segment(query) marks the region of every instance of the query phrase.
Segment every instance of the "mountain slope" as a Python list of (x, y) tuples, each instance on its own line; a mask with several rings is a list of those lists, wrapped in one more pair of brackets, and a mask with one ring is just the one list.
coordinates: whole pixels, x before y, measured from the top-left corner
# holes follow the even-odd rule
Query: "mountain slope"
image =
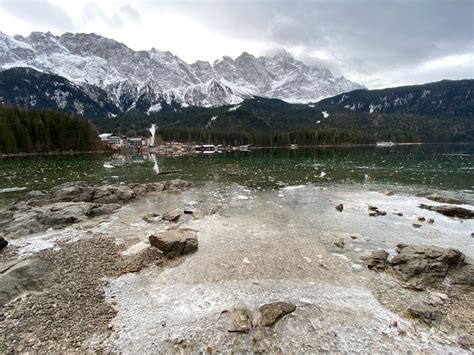
[(213, 107), (228, 104), (234, 104), (253, 96), (273, 97), (292, 102), (308, 102), (362, 87), (344, 78), (335, 78), (329, 71), (305, 65), (284, 51), (269, 57), (257, 57), (244, 53), (234, 60), (228, 56), (216, 61), (212, 64), (200, 61), (190, 65), (171, 53), (152, 49), (148, 51), (133, 51), (122, 43), (94, 34), (66, 33), (58, 37), (50, 33), (34, 32), (28, 37), (17, 36), (11, 37), (0, 32), (0, 68), (5, 69), (16, 67), (30, 67), (40, 71), (59, 75), (79, 85), (94, 85), (105, 91), (117, 107), (124, 112), (135, 108), (139, 100), (144, 113), (164, 100), (169, 104), (174, 101), (184, 106), (196, 106)]
[(91, 85), (79, 86), (60, 76), (51, 74), (42, 73), (30, 68), (13, 68), (8, 70), (0, 72), (0, 105), (38, 108), (42, 109), (46, 108), (58, 111), (80, 114), (86, 117), (105, 117), (119, 113), (118, 108), (108, 98), (107, 94), (101, 89)]
[(355, 112), (378, 113), (378, 112), (389, 113), (407, 113), (427, 115), (443, 115), (470, 116), (474, 115), (474, 80), (461, 80), (455, 81), (443, 80), (443, 81), (421, 85), (406, 86), (379, 90), (357, 90), (345, 93), (319, 101), (316, 105), (322, 109), (335, 110), (349, 110)]

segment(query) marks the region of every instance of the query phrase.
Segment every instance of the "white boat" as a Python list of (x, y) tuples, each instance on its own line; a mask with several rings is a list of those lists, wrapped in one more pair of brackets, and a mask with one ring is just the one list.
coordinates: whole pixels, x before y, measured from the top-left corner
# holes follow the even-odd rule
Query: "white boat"
[(392, 142), (377, 142), (376, 145), (378, 147), (390, 147), (394, 145), (394, 143)]

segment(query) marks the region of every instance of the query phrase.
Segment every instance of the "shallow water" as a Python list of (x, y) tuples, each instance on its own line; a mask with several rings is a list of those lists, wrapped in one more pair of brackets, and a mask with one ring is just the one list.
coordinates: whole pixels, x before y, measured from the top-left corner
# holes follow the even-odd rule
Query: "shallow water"
[[(384, 249), (392, 253), (398, 243), (422, 244), (456, 248), (474, 258), (474, 221), (454, 219), (416, 207), (421, 203), (437, 204), (417, 195), (439, 191), (465, 199), (468, 208), (473, 208), (473, 170), (472, 145), (409, 147), (258, 151), (207, 156), (156, 158), (161, 171), (178, 171), (169, 175), (153, 175), (154, 161), (123, 157), (111, 162), (109, 156), (89, 156), (7, 159), (1, 160), (0, 188), (46, 188), (64, 181), (81, 180), (110, 183), (155, 181), (179, 177), (196, 182), (196, 187), (182, 193), (168, 193), (146, 197), (126, 205), (112, 215), (56, 231), (52, 230), (32, 236), (10, 241), (22, 257), (46, 248), (57, 248), (59, 243), (106, 234), (127, 247), (126, 254), (133, 254), (148, 247), (148, 236), (171, 225), (165, 222), (146, 223), (141, 217), (152, 212), (161, 214), (175, 208), (195, 208), (208, 213), (204, 219), (195, 221), (188, 214), (179, 222), (180, 226), (198, 231), (199, 250), (168, 268), (150, 268), (112, 280), (106, 289), (106, 299), (119, 311), (112, 323), (112, 337), (91, 339), (90, 345), (121, 353), (152, 353), (157, 351), (205, 351), (208, 346), (218, 351), (258, 351), (309, 352), (326, 351), (397, 352), (416, 351), (463, 353), (462, 349), (451, 346), (457, 335), (428, 331), (388, 310), (401, 309), (421, 295), (400, 290), (387, 275), (378, 275), (377, 281), (393, 294), (390, 308), (374, 296), (373, 284), (375, 275), (362, 265), (359, 257), (377, 249)], [(256, 329), (246, 334), (228, 333), (232, 327), (229, 312), (242, 304), (251, 311), (257, 323), (259, 305), (274, 301), (287, 301), (296, 304), (297, 310), (266, 331)], [(368, 217), (367, 208), (374, 205), (387, 212), (386, 216)], [(423, 223), (419, 230), (412, 226), (419, 216), (436, 219), (434, 224)], [(4, 204), (25, 190), (0, 193)], [(346, 246), (341, 249), (333, 244), (342, 237)], [(380, 192), (387, 188), (396, 192), (388, 197)], [(390, 320), (398, 320), (398, 329), (389, 327)], [(333, 207), (340, 203), (345, 206), (342, 214)], [(219, 207), (219, 214), (209, 213), (213, 207)], [(402, 337), (398, 330), (407, 332)]]
[[(0, 158), (0, 205), (4, 205), (28, 190), (49, 188), (63, 182), (83, 180), (95, 183), (116, 183), (161, 181), (173, 178), (181, 178), (200, 183), (215, 181), (227, 183), (234, 182), (242, 185), (267, 189), (290, 185), (313, 183), (327, 186), (338, 185), (364, 184), (368, 186), (389, 186), (396, 190), (409, 191), (414, 194), (443, 190), (449, 190), (472, 201), (474, 188), (474, 145), (423, 145), (419, 146), (396, 146), (388, 148), (365, 147), (337, 148), (319, 148), (291, 150), (285, 149), (273, 149), (253, 150), (249, 152), (225, 152), (221, 154), (197, 154), (183, 157), (86, 155), (8, 158)], [(172, 174), (156, 175), (155, 158), (159, 172)]]
[[(158, 348), (163, 351), (189, 350), (204, 351), (208, 345), (217, 350), (258, 351), (262, 349), (287, 352), (296, 351), (362, 351), (391, 352), (410, 351), (460, 352), (421, 329), (415, 329), (412, 324), (386, 309), (373, 295), (368, 285), (372, 275), (361, 263), (359, 257), (379, 248), (393, 251), (398, 242), (455, 247), (474, 257), (474, 240), (468, 236), (474, 227), (473, 221), (462, 222), (438, 215), (433, 225), (424, 224), (421, 229), (413, 229), (412, 223), (421, 210), (415, 206), (425, 199), (406, 195), (389, 197), (377, 192), (366, 192), (358, 186), (325, 188), (312, 185), (287, 188), (264, 192), (235, 185), (209, 184), (203, 187), (157, 200), (149, 199), (140, 203), (141, 209), (138, 215), (133, 216), (134, 205), (117, 214), (135, 227), (134, 243), (143, 245), (151, 231), (149, 224), (137, 221), (145, 210), (162, 213), (171, 208), (189, 205), (205, 210), (217, 204), (222, 206), (221, 212), (196, 221), (189, 219), (182, 221), (181, 226), (198, 230), (199, 250), (174, 267), (164, 269), (152, 268), (136, 274), (128, 274), (112, 281), (106, 292), (107, 299), (119, 312), (113, 323), (114, 337), (106, 343), (108, 350), (129, 353), (136, 351), (149, 353)], [(252, 311), (257, 323), (259, 305), (275, 301), (288, 301), (297, 305), (297, 311), (263, 334), (258, 330), (236, 335), (227, 331), (232, 328), (229, 312), (238, 305), (243, 305)], [(374, 218), (367, 215), (367, 204), (376, 205), (388, 211), (388, 215)], [(342, 250), (333, 244), (342, 237), (347, 243)], [(342, 202), (345, 206), (344, 213), (336, 212), (334, 205)], [(397, 331), (389, 327), (390, 320), (397, 320), (399, 325)], [(391, 215), (392, 208), (405, 213), (403, 217)], [(167, 224), (157, 223), (154, 230), (166, 228)], [(398, 330), (405, 330), (408, 336), (399, 336)]]

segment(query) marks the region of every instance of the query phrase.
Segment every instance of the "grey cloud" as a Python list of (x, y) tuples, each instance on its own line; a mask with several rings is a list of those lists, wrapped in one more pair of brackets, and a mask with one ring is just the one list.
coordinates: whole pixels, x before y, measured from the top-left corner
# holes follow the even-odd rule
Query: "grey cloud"
[(140, 14), (136, 9), (129, 5), (124, 5), (120, 8), (120, 12), (136, 23), (140, 23), (141, 22), (141, 18)]
[(93, 3), (88, 3), (84, 6), (83, 13), (83, 21), (86, 22), (93, 20), (99, 19), (106, 23), (108, 26), (115, 27), (121, 27), (124, 23), (122, 19), (118, 14), (114, 13), (109, 16), (102, 11), (98, 6)]
[[(474, 53), (474, 0), (364, 0), (264, 1), (234, 1), (174, 2), (160, 1), (159, 6), (172, 8), (188, 15), (211, 30), (235, 38), (263, 41), (275, 46), (290, 48), (295, 47), (303, 48), (308, 54), (318, 51), (323, 51), (335, 59), (334, 63), (326, 63), (336, 71), (343, 71), (348, 67), (356, 68), (361, 75), (370, 73), (396, 69), (407, 70), (427, 61), (446, 56), (467, 53)], [(306, 60), (318, 61), (307, 56)]]
[(75, 30), (74, 22), (60, 7), (50, 3), (46, 0), (2, 0), (0, 3), (1, 8), (10, 14), (22, 20), (38, 25), (47, 25), (48, 27), (63, 31), (71, 31)]

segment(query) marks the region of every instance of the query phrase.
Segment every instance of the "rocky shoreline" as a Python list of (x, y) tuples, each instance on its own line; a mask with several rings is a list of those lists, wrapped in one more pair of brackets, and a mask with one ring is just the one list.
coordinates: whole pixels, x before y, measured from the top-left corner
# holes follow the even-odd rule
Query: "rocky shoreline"
[[(47, 191), (32, 191), (16, 201), (0, 216), (0, 223), (5, 239), (0, 239), (0, 310), (0, 353), (23, 352), (129, 352), (120, 345), (122, 337), (128, 336), (125, 329), (134, 325), (119, 324), (134, 302), (142, 302), (132, 296), (110, 294), (111, 283), (124, 279), (130, 286), (136, 279), (144, 294), (152, 296), (155, 289), (166, 299), (173, 298), (168, 288), (189, 280), (189, 286), (183, 285), (186, 294), (204, 277), (206, 287), (215, 287), (223, 282), (214, 280), (238, 278), (254, 280), (255, 285), (264, 284), (273, 277), (302, 282), (310, 275), (323, 286), (331, 279), (350, 290), (355, 287), (368, 289), (383, 307), (399, 317), (392, 315), (381, 335), (388, 342), (378, 349), (382, 351), (401, 341), (407, 344), (391, 350), (411, 349), (425, 337), (416, 334), (424, 332), (433, 338), (424, 349), (430, 351), (430, 346), (447, 346), (456, 352), (474, 351), (474, 315), (471, 309), (474, 299), (474, 264), (471, 257), (454, 248), (415, 244), (399, 244), (394, 251), (366, 246), (366, 254), (358, 250), (371, 239), (353, 233), (350, 237), (332, 231), (315, 239), (295, 239), (290, 234), (277, 237), (278, 225), (274, 231), (265, 221), (270, 211), (282, 226), (291, 226), (298, 221), (273, 210), (274, 200), (258, 202), (255, 208), (267, 211), (262, 217), (263, 228), (256, 226), (255, 235), (271, 233), (273, 246), (265, 252), (266, 239), (251, 237), (252, 224), (235, 231), (248, 233), (248, 243), (228, 239), (228, 246), (221, 238), (233, 238), (232, 224), (242, 225), (241, 217), (255, 224), (255, 212), (249, 212), (251, 197), (243, 196), (241, 190), (228, 192), (220, 188), (196, 189), (188, 194), (191, 184), (181, 180), (171, 180), (163, 183), (95, 186), (80, 182), (61, 184)], [(342, 350), (327, 337), (332, 325), (321, 328), (306, 317), (320, 313), (322, 323), (326, 312), (337, 322), (351, 324), (353, 320), (339, 318), (343, 310), (296, 295), (299, 291), (293, 288), (269, 299), (263, 289), (260, 304), (248, 304), (249, 300), (219, 309), (208, 304), (209, 311), (216, 312), (215, 328), (206, 333), (197, 333), (197, 340), (176, 338), (159, 342), (158, 349), (164, 351), (227, 351), (231, 349), (246, 351), (285, 351), (284, 332), (292, 334), (294, 328), (315, 333), (304, 344), (298, 335), (293, 335), (294, 350)], [(55, 246), (21, 257), (17, 241), (48, 233), (63, 233), (82, 235), (74, 239), (58, 239)], [(436, 196), (434, 201), (447, 204), (441, 210), (431, 209), (429, 213), (440, 213), (440, 218), (453, 218), (447, 210), (459, 211), (458, 221), (469, 218), (472, 211), (449, 203), (460, 203)], [(390, 218), (403, 218), (403, 213), (389, 213), (370, 204), (364, 212), (370, 223), (379, 224)], [(324, 211), (341, 220), (353, 212), (353, 200)], [(294, 260), (303, 246), (314, 250), (304, 256), (302, 267)], [(170, 279), (170, 284), (146, 285), (147, 277)], [(192, 308), (197, 296), (183, 295), (184, 305)], [(173, 312), (171, 304), (156, 303), (161, 312)], [(322, 340), (320, 347), (314, 347), (310, 339), (315, 337)], [(417, 222), (433, 225), (429, 217)], [(130, 316), (147, 318), (136, 310)], [(279, 263), (283, 266), (279, 275), (274, 275)], [(144, 332), (142, 341), (153, 340)], [(370, 345), (367, 350), (378, 344), (375, 337)], [(162, 333), (170, 331), (164, 321)], [(203, 318), (201, 328), (211, 320)], [(208, 236), (209, 231), (223, 237)], [(198, 337), (211, 338), (205, 343)], [(308, 220), (305, 215), (299, 215), (302, 221)], [(256, 270), (249, 275), (247, 268)], [(320, 294), (323, 299), (332, 295)]]

